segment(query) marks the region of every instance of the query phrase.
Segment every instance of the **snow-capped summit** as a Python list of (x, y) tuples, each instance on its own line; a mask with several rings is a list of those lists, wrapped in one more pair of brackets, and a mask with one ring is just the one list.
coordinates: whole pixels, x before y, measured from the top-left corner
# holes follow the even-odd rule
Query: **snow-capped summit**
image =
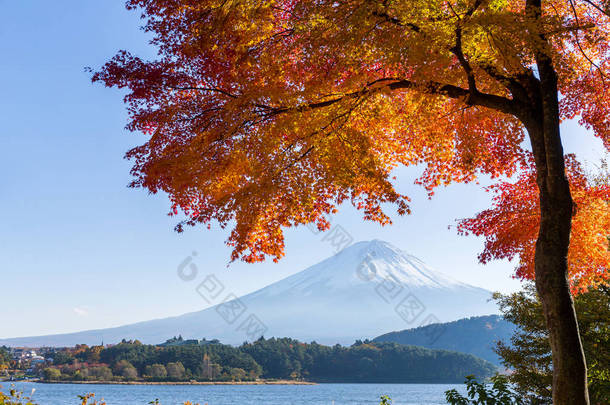
[[(215, 338), (225, 343), (237, 344), (263, 336), (289, 337), (328, 344), (351, 344), (357, 339), (370, 338), (389, 332), (434, 323), (451, 321), (466, 317), (498, 313), (496, 305), (489, 301), (492, 295), (489, 291), (463, 283), (430, 268), (422, 261), (384, 241), (375, 240), (355, 243), (333, 256), (300, 272), (240, 298), (236, 298), (204, 310), (175, 317), (150, 321), (109, 329), (43, 337), (0, 340), (0, 344), (19, 345), (45, 344), (50, 345), (71, 345), (79, 343), (115, 342), (124, 339), (138, 339), (146, 343), (158, 343), (179, 334), (186, 338)], [(214, 283), (202, 284), (200, 294), (216, 294)]]
[(375, 283), (380, 283), (386, 280), (393, 280), (411, 288), (427, 287), (432, 288), (450, 288), (468, 287), (467, 285), (451, 278), (428, 267), (420, 260), (414, 256), (408, 254), (387, 242), (376, 240), (355, 243), (333, 256), (296, 274), (251, 294), (252, 296), (277, 295), (289, 291), (291, 295), (297, 292), (312, 294), (322, 292), (339, 291), (364, 285), (368, 287)]

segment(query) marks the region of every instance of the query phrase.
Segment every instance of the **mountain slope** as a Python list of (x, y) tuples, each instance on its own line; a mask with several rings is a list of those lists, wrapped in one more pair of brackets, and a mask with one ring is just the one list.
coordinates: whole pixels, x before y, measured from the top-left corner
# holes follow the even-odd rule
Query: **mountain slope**
[[(260, 336), (288, 336), (302, 340), (331, 344), (351, 344), (356, 339), (377, 336), (389, 330), (398, 330), (430, 323), (450, 321), (469, 316), (497, 313), (497, 307), (489, 301), (490, 291), (462, 283), (427, 267), (422, 261), (385, 242), (375, 240), (357, 243), (327, 259), (298, 273), (245, 296), (204, 310), (170, 318), (149, 321), (113, 328), (58, 335), (0, 340), (0, 345), (58, 346), (82, 343), (93, 344), (118, 342), (122, 339), (138, 339), (146, 343), (158, 343), (179, 334), (186, 338), (216, 338), (225, 343), (238, 344), (247, 340), (254, 340)], [(200, 292), (214, 291), (208, 284)]]
[[(384, 334), (373, 339), (374, 342), (389, 342), (407, 345), (415, 345), (433, 349), (440, 349), (457, 351), (472, 354), (500, 366), (499, 356), (492, 350), (500, 339), (508, 344), (516, 326), (497, 315), (487, 316), (473, 317), (447, 323), (431, 325)], [(439, 336), (432, 342), (430, 336)]]

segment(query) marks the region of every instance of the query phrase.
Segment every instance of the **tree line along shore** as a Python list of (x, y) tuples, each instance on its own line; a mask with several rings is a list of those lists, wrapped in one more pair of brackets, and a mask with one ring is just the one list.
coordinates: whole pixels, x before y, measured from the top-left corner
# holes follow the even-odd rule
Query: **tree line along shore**
[(78, 345), (68, 348), (50, 348), (45, 351), (45, 361), (29, 372), (44, 382), (115, 383), (249, 383), (271, 384), (311, 382), (462, 382), (464, 375), (473, 374), (483, 377), (491, 376), (497, 370), (493, 364), (472, 355), (450, 351), (397, 344), (366, 341), (357, 341), (351, 346), (328, 346), (315, 343), (305, 343), (289, 338), (260, 339), (237, 347), (220, 343), (216, 340), (186, 341), (178, 337), (159, 345), (150, 345), (135, 341), (123, 341), (117, 345), (97, 346)]

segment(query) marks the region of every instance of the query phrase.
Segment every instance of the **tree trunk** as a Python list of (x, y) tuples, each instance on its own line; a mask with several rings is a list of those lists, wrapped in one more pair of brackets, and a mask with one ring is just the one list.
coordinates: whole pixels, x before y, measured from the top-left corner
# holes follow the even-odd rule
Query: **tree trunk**
[(553, 404), (558, 405), (585, 405), (589, 404), (587, 386), (587, 369), (574, 307), (569, 288), (567, 272), (567, 257), (571, 224), (572, 202), (567, 181), (564, 175), (543, 174), (538, 176), (540, 195), (541, 220), (535, 255), (535, 265), (536, 287), (541, 300), (549, 333), (552, 352), (553, 372)]
[(570, 236), (573, 205), (568, 180), (566, 176), (563, 150), (560, 137), (557, 77), (550, 60), (538, 60), (538, 71), (540, 78), (535, 81), (531, 107), (526, 124), (531, 142), (537, 170), (537, 180), (540, 196), (540, 225), (535, 254), (535, 278), (537, 291), (542, 302), (552, 350), (553, 374), (553, 405), (588, 405), (587, 374), (586, 363), (568, 280), (568, 264), (567, 259)]
[[(528, 129), (537, 170), (537, 180), (540, 196), (540, 225), (535, 254), (535, 278), (537, 291), (541, 300), (549, 334), (553, 367), (553, 405), (588, 405), (587, 370), (575, 311), (569, 287), (567, 258), (570, 238), (573, 203), (566, 174), (559, 124), (558, 80), (551, 56), (551, 47), (544, 33), (537, 32), (538, 41), (533, 50), (539, 78), (532, 78), (529, 87), (530, 108), (525, 112), (523, 121)], [(534, 25), (534, 31), (539, 27), (542, 13), (542, 0), (526, 0), (526, 12)]]

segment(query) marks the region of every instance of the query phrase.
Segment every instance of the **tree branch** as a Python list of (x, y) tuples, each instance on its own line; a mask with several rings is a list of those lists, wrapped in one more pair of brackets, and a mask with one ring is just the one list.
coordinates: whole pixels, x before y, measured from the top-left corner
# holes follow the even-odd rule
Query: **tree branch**
[(610, 17), (610, 3), (609, 5), (607, 1), (605, 7), (605, 9), (601, 6), (597, 4), (590, 0), (582, 0), (586, 3), (590, 5), (600, 12), (601, 13), (608, 17)]
[[(454, 10), (454, 13), (458, 20), (455, 32), (456, 39), (453, 47), (449, 49), (457, 58), (467, 77), (469, 91), (473, 96), (477, 91), (476, 82), (473, 69), (463, 53), (462, 42), (462, 18)], [(474, 4), (469, 8), (465, 14), (466, 17), (471, 17), (482, 3), (482, 0), (475, 0)], [(449, 7), (453, 10), (449, 2)]]
[(419, 26), (415, 24), (409, 22), (405, 23), (401, 22), (398, 18), (390, 16), (387, 12), (383, 12), (373, 11), (373, 15), (381, 18), (385, 21), (397, 26), (410, 28), (413, 31), (418, 33), (422, 31), (421, 30)]
[(189, 91), (191, 90), (196, 91), (215, 92), (220, 93), (229, 97), (234, 98), (238, 98), (238, 96), (229, 92), (228, 91), (213, 87), (204, 87), (188, 86), (184, 87), (178, 86), (167, 86), (170, 88), (174, 90), (183, 91)]
[[(323, 101), (303, 104), (292, 107), (279, 107), (265, 106), (268, 110), (267, 115), (276, 115), (289, 112), (300, 112), (311, 109), (319, 109), (333, 105), (347, 99), (361, 97), (365, 95), (369, 95), (386, 89), (391, 90), (417, 90), (426, 94), (432, 94), (445, 96), (449, 98), (468, 100), (469, 105), (481, 106), (512, 115), (517, 115), (519, 111), (518, 106), (515, 101), (505, 97), (486, 93), (482, 93), (477, 90), (473, 91), (458, 86), (431, 81), (420, 83), (416, 83), (410, 80), (395, 78), (382, 78), (369, 83), (361, 90), (345, 94), (339, 97)], [(374, 86), (385, 82), (390, 82), (380, 86)]]

